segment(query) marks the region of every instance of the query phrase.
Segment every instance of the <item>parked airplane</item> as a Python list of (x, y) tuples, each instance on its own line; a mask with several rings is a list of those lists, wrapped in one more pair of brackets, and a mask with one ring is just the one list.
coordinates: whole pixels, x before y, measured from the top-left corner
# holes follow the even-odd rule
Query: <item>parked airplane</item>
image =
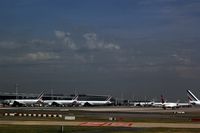
[(152, 101), (152, 107), (162, 107), (162, 102), (158, 102)]
[(44, 105), (53, 106), (71, 106), (76, 105), (78, 97), (79, 96), (75, 96), (73, 99), (69, 100), (44, 100), (43, 103)]
[(98, 106), (109, 105), (113, 103), (110, 101), (112, 97), (110, 95), (106, 100), (102, 101), (98, 101), (84, 100), (85, 101), (78, 100), (77, 103), (78, 105), (83, 106)]
[(137, 101), (135, 102), (131, 102), (128, 104), (135, 106), (146, 107), (150, 107), (154, 105), (156, 103), (153, 101)]
[(170, 102), (170, 103), (165, 101), (162, 95), (161, 96), (161, 102), (154, 102), (153, 100), (152, 105), (154, 107), (162, 107), (164, 109), (169, 108), (176, 109), (174, 108), (185, 107), (191, 107), (191, 104), (187, 102), (181, 102), (180, 104), (179, 100), (175, 103)]
[(162, 102), (161, 106), (163, 109), (172, 108), (170, 109), (175, 109), (180, 107), (179, 104), (178, 100), (176, 103), (170, 102), (166, 102), (161, 94), (161, 102)]
[(200, 106), (200, 100), (189, 90), (187, 90), (188, 98), (189, 98), (189, 102), (190, 104)]
[(44, 91), (42, 91), (36, 99), (12, 99), (4, 100), (4, 102), (3, 103), (10, 106), (34, 106), (36, 104), (42, 103), (42, 101), (43, 103), (42, 98), (44, 94)]

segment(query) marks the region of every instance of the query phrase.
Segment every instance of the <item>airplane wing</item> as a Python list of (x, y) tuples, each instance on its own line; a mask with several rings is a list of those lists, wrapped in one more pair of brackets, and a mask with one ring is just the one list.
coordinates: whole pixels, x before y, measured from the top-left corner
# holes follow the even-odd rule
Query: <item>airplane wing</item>
[(65, 106), (63, 104), (57, 101), (55, 101), (51, 103), (51, 106), (59, 106), (57, 107), (61, 106)]

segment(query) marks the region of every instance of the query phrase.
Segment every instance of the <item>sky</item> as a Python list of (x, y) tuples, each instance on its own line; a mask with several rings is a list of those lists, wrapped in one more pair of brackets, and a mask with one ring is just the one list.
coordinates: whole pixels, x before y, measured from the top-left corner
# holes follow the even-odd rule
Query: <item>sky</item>
[(200, 98), (200, 33), (200, 0), (137, 0), (60, 0), (56, 1), (52, 0), (0, 0), (0, 92), (15, 92), (15, 84), (20, 84), (18, 92), (37, 93), (44, 90), (48, 93), (52, 90), (56, 93), (72, 94), (75, 87), (78, 93), (101, 95), (112, 95), (116, 97), (141, 99), (148, 98), (159, 98), (161, 93), (170, 100), (175, 100), (180, 99), (187, 100), (186, 90), (190, 89)]

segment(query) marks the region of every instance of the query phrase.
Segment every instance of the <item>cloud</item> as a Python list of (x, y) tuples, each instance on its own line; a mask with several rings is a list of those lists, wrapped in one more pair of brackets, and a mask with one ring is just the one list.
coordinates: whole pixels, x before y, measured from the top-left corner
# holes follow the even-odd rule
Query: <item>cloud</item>
[(101, 46), (103, 44), (98, 44), (97, 42), (97, 38), (95, 33), (87, 33), (82, 36), (86, 39), (86, 43), (89, 49), (94, 49)]
[(56, 60), (60, 59), (60, 56), (54, 53), (42, 52), (37, 52), (33, 53), (28, 53), (14, 56), (10, 55), (5, 55), (0, 57), (0, 61), (1, 65), (6, 64), (19, 64), (34, 63), (40, 63), (41, 65), (41, 61), (43, 63), (46, 61), (52, 60)]
[(56, 30), (55, 32), (55, 36), (62, 41), (63, 44), (68, 48), (72, 49), (73, 50), (77, 50), (78, 48), (76, 44), (74, 42), (70, 37), (71, 34), (68, 32), (67, 32)]
[[(110, 42), (103, 41), (98, 38), (96, 33), (88, 33), (82, 34), (79, 36), (75, 36), (72, 40), (71, 33), (58, 30), (57, 30), (53, 32), (55, 33), (54, 34), (57, 39), (49, 39), (49, 40), (38, 38), (28, 40), (18, 41), (20, 40), (11, 41), (13, 40), (7, 41), (1, 41), (0, 44), (0, 62), (3, 63), (10, 63), (14, 64), (23, 63), (35, 63), (43, 61), (47, 61), (51, 60), (51, 62), (54, 62), (54, 60), (63, 59), (67, 62), (82, 63), (86, 64), (89, 63), (97, 63), (106, 62), (117, 61), (117, 60), (113, 58), (118, 58), (118, 56), (115, 52), (107, 54), (106, 55), (106, 50), (112, 50), (112, 51), (121, 49), (120, 48), (120, 46)], [(97, 54), (95, 50), (100, 50)], [(106, 58), (104, 57), (110, 57), (108, 58), (104, 59)]]
[[(113, 43), (109, 43), (104, 41), (102, 41), (97, 38), (97, 34), (95, 33), (86, 33), (82, 35), (82, 36), (85, 41), (85, 42), (84, 46), (81, 44), (73, 42), (75, 41), (70, 37), (71, 35), (71, 33), (58, 30), (55, 31), (55, 36), (68, 48), (72, 50), (76, 50), (85, 47), (83, 48), (86, 48), (90, 50), (97, 50), (95, 49), (101, 50), (105, 49), (112, 50), (119, 50), (120, 48), (121, 47)], [(77, 36), (75, 37), (79, 39), (81, 39), (77, 37)]]
[(65, 45), (69, 47), (70, 49), (74, 50), (78, 49), (76, 45), (71, 38), (67, 37), (65, 37), (63, 41)]
[(65, 32), (56, 30), (55, 33), (56, 37), (61, 38), (61, 39), (65, 38), (66, 34)]
[(18, 47), (18, 45), (13, 41), (4, 41), (0, 42), (0, 48), (9, 49), (14, 49)]
[(178, 64), (185, 65), (191, 65), (192, 63), (192, 61), (190, 57), (189, 56), (183, 55), (182, 55), (175, 54), (171, 56), (174, 57)]
[(0, 44), (0, 61), (1, 65), (6, 64), (16, 64), (31, 63), (35, 63), (43, 61), (55, 60), (60, 59), (60, 54), (53, 51), (57, 47), (55, 41), (51, 41), (39, 39), (31, 39), (33, 40), (17, 41), (1, 41)]
[(36, 44), (45, 45), (52, 44), (50, 45), (55, 44), (55, 41), (50, 41), (38, 39), (34, 39), (29, 42), (32, 44)]
[(35, 53), (29, 53), (25, 55), (25, 59), (37, 61), (38, 60), (43, 60), (58, 59), (59, 57), (59, 56), (52, 53), (42, 52), (39, 52)]
[(114, 49), (119, 50), (120, 48), (121, 47), (112, 43), (108, 43), (108, 44), (104, 46), (106, 49)]
[(115, 50), (119, 50), (120, 48), (121, 47), (117, 45), (112, 43), (108, 43), (101, 41), (98, 40), (96, 33), (86, 33), (82, 36), (84, 37), (86, 41), (86, 45), (88, 49), (92, 50), (95, 49), (106, 49)]
[(60, 59), (60, 56), (55, 54), (56, 53), (41, 52), (38, 52), (34, 53), (28, 53), (14, 56), (10, 55), (7, 55), (1, 56), (0, 61), (0, 63), (4, 64), (5, 63), (11, 64), (26, 63), (31, 63), (35, 62), (34, 63), (42, 61), (55, 60)]
[[(0, 52), (2, 52), (6, 51), (10, 52), (14, 50), (16, 50), (17, 53), (20, 50), (20, 53), (35, 51), (50, 51), (55, 49), (59, 47), (57, 46), (55, 41), (53, 40), (34, 39), (31, 40), (25, 40), (21, 41), (17, 40), (13, 41), (1, 41), (0, 44)], [(19, 50), (17, 50), (18, 48)]]

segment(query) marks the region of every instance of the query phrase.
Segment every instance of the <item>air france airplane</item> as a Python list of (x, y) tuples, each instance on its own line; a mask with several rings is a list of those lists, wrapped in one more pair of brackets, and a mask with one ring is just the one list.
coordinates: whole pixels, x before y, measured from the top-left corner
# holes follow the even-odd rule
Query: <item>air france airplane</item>
[(187, 90), (188, 98), (189, 98), (189, 102), (190, 104), (200, 106), (200, 100), (189, 90)]
[(38, 99), (9, 99), (4, 101), (4, 103), (10, 106), (34, 106), (35, 104), (42, 103), (43, 102), (42, 98), (44, 94), (44, 91), (42, 91), (38, 97), (36, 98)]
[(162, 104), (161, 105), (163, 109), (165, 109), (169, 108), (174, 109), (179, 108), (179, 103), (178, 102), (176, 103), (170, 102), (166, 102), (161, 94), (161, 100)]
[(50, 106), (71, 106), (76, 105), (78, 97), (79, 96), (75, 96), (72, 100), (44, 100), (43, 104)]
[(98, 106), (109, 105), (113, 103), (110, 101), (112, 97), (110, 96), (104, 101), (98, 101), (84, 100), (85, 101), (78, 100), (77, 103), (78, 105), (83, 106)]

